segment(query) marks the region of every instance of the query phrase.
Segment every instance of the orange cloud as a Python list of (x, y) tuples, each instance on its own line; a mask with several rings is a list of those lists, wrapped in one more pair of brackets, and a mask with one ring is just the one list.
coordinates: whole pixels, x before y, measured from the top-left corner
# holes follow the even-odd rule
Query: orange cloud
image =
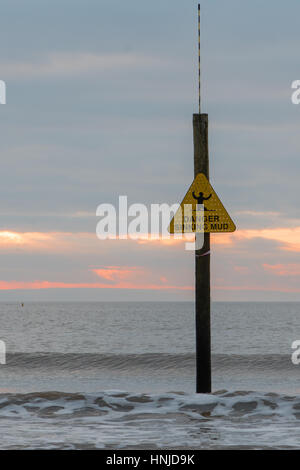
[(38, 247), (41, 243), (47, 243), (53, 239), (53, 235), (41, 232), (29, 232), (21, 233), (23, 232), (4, 231), (0, 231), (0, 249), (4, 249), (8, 248), (12, 246), (18, 246), (16, 247), (25, 246), (30, 247), (34, 246)]
[[(102, 243), (116, 243), (119, 239), (101, 240), (97, 238), (96, 233), (80, 232), (75, 233), (71, 232), (28, 232), (0, 231), (0, 251), (9, 252), (24, 252), (53, 253), (92, 253), (98, 251)], [(149, 234), (145, 234), (136, 239), (119, 240), (121, 243), (158, 245), (173, 246), (180, 245), (193, 238), (193, 234), (185, 239), (178, 239), (174, 237), (156, 238), (151, 239)]]
[(264, 269), (275, 274), (279, 276), (300, 276), (300, 264), (292, 263), (288, 264), (276, 264), (278, 265), (263, 264)]
[(227, 234), (212, 234), (212, 243), (216, 245), (233, 245), (234, 242), (259, 238), (276, 241), (282, 244), (281, 250), (282, 249), (290, 251), (300, 252), (300, 227), (296, 227), (292, 228), (280, 228), (258, 229), (251, 229), (237, 230), (236, 232)]
[(128, 280), (143, 274), (143, 269), (136, 267), (130, 267), (110, 266), (106, 266), (99, 269), (93, 269), (92, 271), (98, 276), (103, 279), (110, 281)]
[(87, 237), (91, 239), (91, 234), (84, 234), (83, 238), (81, 234), (68, 233), (60, 232), (24, 232), (4, 231), (0, 231), (0, 251), (19, 252), (21, 251), (26, 252), (56, 252), (65, 251), (71, 248), (74, 243), (75, 236), (77, 236), (77, 240), (85, 242)]
[(101, 268), (91, 269), (95, 274), (103, 280), (108, 281), (109, 282), (101, 285), (105, 287), (124, 289), (148, 289), (160, 290), (164, 289), (193, 290), (193, 287), (189, 286), (175, 286), (169, 283), (167, 278), (164, 276), (156, 274), (145, 268), (134, 266), (130, 267), (126, 266), (106, 266)]
[(70, 289), (74, 288), (107, 289), (126, 289), (149, 290), (174, 290), (187, 291), (194, 290), (193, 286), (179, 286), (171, 285), (149, 284), (146, 283), (136, 284), (133, 282), (120, 282), (115, 284), (95, 283), (68, 283), (60, 282), (38, 281), (27, 282), (13, 281), (0, 281), (0, 290), (7, 290), (26, 289), (30, 290), (37, 289)]
[[(99, 240), (94, 233), (80, 232), (76, 233), (70, 232), (28, 232), (0, 231), (0, 251), (27, 251), (50, 252), (92, 252), (105, 242), (115, 243), (118, 240)], [(300, 252), (300, 227), (288, 228), (282, 228), (259, 229), (245, 229), (230, 233), (211, 234), (211, 240), (213, 245), (234, 245), (235, 242), (259, 238), (277, 241), (282, 244), (281, 249)], [(174, 236), (150, 238), (149, 234), (142, 234), (136, 239), (119, 240), (123, 242), (142, 244), (173, 246), (180, 246), (189, 241), (193, 240), (193, 235), (186, 235), (186, 238), (179, 239)]]

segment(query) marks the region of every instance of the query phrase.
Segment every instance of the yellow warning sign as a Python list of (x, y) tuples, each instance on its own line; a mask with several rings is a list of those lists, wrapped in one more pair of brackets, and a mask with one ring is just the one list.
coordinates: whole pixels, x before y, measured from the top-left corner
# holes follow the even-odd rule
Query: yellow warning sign
[(178, 210), (171, 221), (168, 229), (171, 234), (180, 233), (207, 232), (234, 232), (236, 227), (228, 213), (206, 177), (203, 173), (199, 173), (194, 180), (182, 202)]

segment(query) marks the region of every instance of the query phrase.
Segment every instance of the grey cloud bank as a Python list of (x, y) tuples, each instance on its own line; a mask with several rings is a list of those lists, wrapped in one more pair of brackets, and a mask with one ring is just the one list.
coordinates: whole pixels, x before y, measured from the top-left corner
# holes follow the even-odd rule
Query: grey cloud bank
[[(1, 147), (0, 229), (23, 231), (67, 231), (95, 233), (97, 218), (92, 216), (99, 203), (116, 203), (119, 194), (127, 194), (130, 203), (179, 203), (192, 180), (192, 113), (196, 111), (197, 46), (196, 39), (195, 2), (169, 1), (152, 4), (135, 0), (127, 2), (102, 0), (37, 2), (32, 0), (23, 3), (4, 0), (1, 5), (4, 21), (0, 33), (0, 41), (7, 46), (0, 50), (1, 78), (9, 82), (9, 104), (0, 108), (2, 132)], [(214, 1), (203, 0), (202, 50), (203, 110), (210, 114), (211, 181), (217, 192), (240, 228), (295, 226), (300, 219), (299, 200), (299, 134), (300, 108), (291, 104), (291, 81), (298, 77), (299, 2), (290, 0), (288, 9), (280, 1), (266, 2)], [(151, 263), (143, 251), (133, 257), (138, 264)], [(216, 276), (222, 271), (223, 261), (216, 251)], [(65, 260), (57, 256), (57, 272), (64, 270)], [(47, 274), (39, 269), (41, 262), (36, 256), (36, 276)], [(3, 272), (3, 279), (15, 261), (7, 258), (7, 270)], [(191, 269), (193, 264), (182, 257), (180, 262)], [(156, 262), (162, 268), (166, 260), (162, 255)], [(27, 264), (20, 259), (21, 271), (24, 275)], [(110, 250), (102, 261), (110, 264)], [(263, 218), (258, 212), (272, 213)], [(81, 268), (91, 262), (86, 258)], [(237, 254), (234, 262), (242, 263)], [(267, 274), (261, 270), (261, 280)]]

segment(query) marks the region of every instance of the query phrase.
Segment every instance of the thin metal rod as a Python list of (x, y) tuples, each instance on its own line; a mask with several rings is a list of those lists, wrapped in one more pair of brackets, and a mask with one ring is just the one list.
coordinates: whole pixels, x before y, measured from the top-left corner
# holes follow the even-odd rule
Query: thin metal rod
[(200, 31), (201, 33), (200, 24), (201, 17), (200, 12), (200, 4), (198, 4), (198, 77), (199, 103), (199, 114), (201, 114), (201, 71), (200, 52), (201, 52), (200, 45)]

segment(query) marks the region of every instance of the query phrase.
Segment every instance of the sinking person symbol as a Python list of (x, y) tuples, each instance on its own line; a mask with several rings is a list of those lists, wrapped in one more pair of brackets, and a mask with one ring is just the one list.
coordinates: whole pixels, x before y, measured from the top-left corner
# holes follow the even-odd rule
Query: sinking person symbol
[(211, 198), (212, 194), (211, 194), (207, 197), (205, 197), (203, 192), (199, 192), (198, 196), (196, 195), (194, 191), (192, 193), (193, 198), (196, 200), (198, 205), (204, 205), (204, 211), (213, 211), (215, 210), (211, 209), (210, 210), (205, 207), (204, 201), (209, 200)]

